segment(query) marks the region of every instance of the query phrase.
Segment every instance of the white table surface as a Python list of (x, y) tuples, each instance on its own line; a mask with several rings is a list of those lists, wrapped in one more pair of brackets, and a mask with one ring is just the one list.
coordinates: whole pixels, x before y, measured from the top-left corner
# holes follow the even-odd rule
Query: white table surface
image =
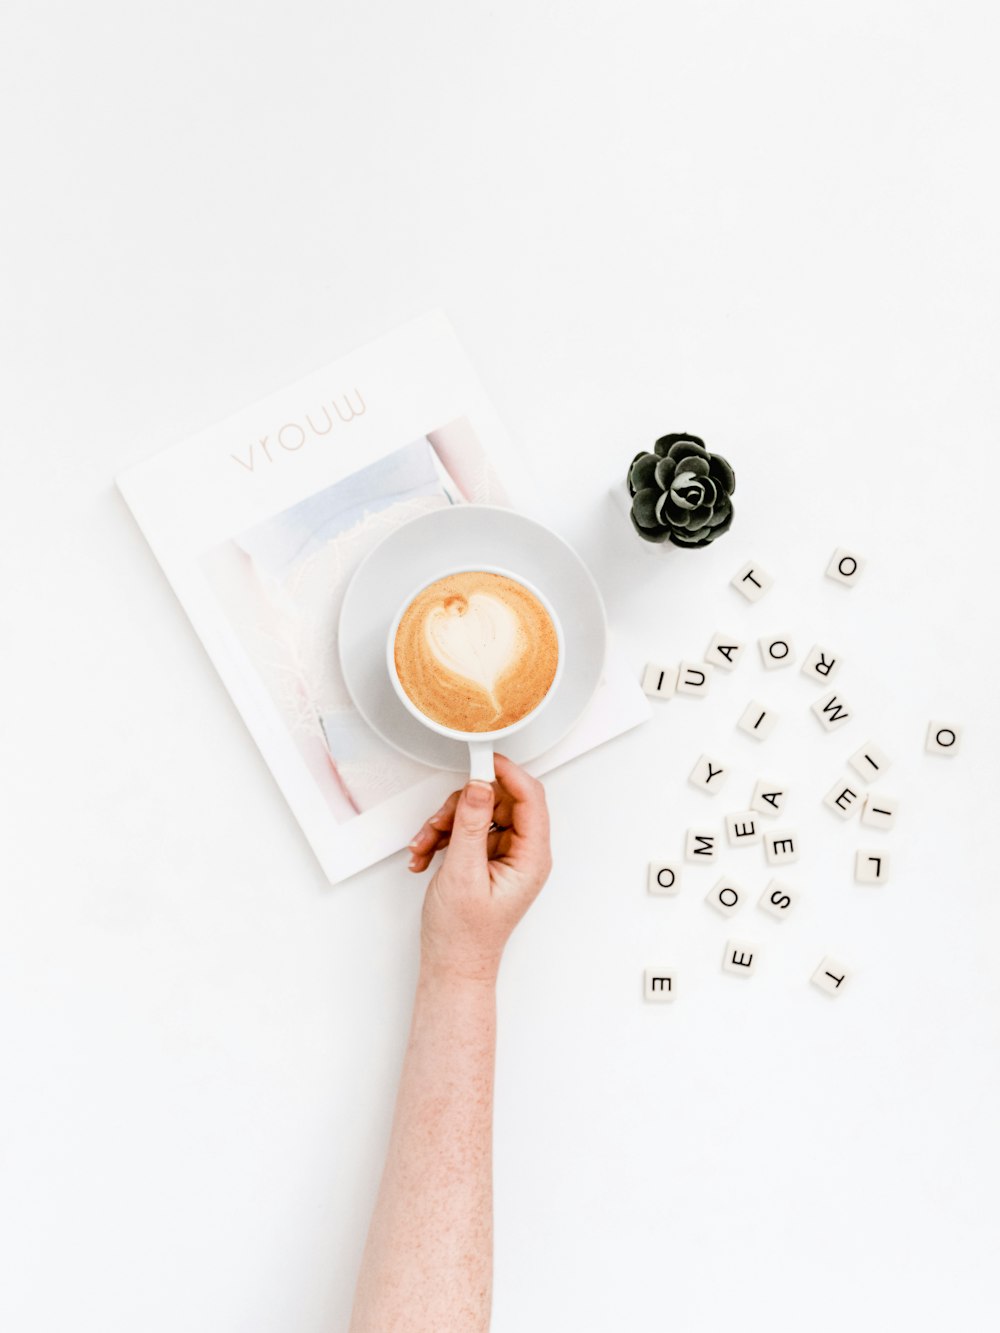
[[(616, 635), (634, 658), (699, 656), (715, 627), (828, 641), (849, 658), (839, 682), (860, 720), (827, 738), (806, 711), (815, 692), (797, 671), (767, 676), (752, 659), (704, 700), (664, 703), (648, 725), (550, 776), (554, 876), (510, 944), (501, 979), (496, 1122), (496, 1333), (617, 1333), (630, 1329), (985, 1329), (996, 1316), (1000, 1010), (996, 817), (997, 260), (995, 12), (985, 4), (407, 4), (137, 5), (10, 6), (0, 56), (4, 132), (2, 609), (4, 873), (0, 907), (0, 1325), (14, 1333), (310, 1333), (345, 1328), (407, 1033), (422, 889), (397, 857), (331, 890), (111, 482), (115, 471), (432, 305), (445, 307), (551, 499), (552, 524), (576, 543), (600, 580)], [(713, 876), (692, 871), (678, 900), (648, 897), (644, 868), (710, 806), (684, 779), (702, 749), (729, 755), (740, 770), (713, 817), (740, 805), (759, 771), (794, 784), (788, 820), (804, 839), (799, 916), (779, 925), (752, 906), (728, 923), (701, 903)], [(633, 541), (605, 497), (609, 481), (662, 431), (692, 429), (733, 460), (739, 477), (734, 531), (709, 551), (668, 554)], [(854, 747), (871, 736), (896, 760), (884, 787), (901, 801), (890, 881), (877, 891), (851, 881), (860, 828), (838, 824), (818, 802)], [(757, 750), (732, 725), (751, 693), (781, 709), (774, 740)], [(778, 583), (758, 607), (743, 606), (726, 581), (746, 558), (764, 561)], [(871, 559), (863, 584), (849, 593), (821, 575), (838, 544), (856, 545)], [(674, 960), (681, 992), (672, 1007), (642, 1003), (642, 967)], [(966, 724), (962, 754), (945, 761), (922, 752), (930, 716)], [(765, 961), (752, 981), (720, 972), (727, 937), (757, 941)], [(856, 968), (849, 990), (831, 1001), (807, 982), (825, 952)], [(762, 888), (763, 857), (743, 850), (721, 864)]]

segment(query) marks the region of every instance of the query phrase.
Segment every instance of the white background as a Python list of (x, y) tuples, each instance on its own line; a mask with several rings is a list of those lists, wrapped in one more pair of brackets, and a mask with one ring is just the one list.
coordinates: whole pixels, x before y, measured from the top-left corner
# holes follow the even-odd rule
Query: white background
[[(617, 1333), (628, 1328), (986, 1329), (996, 1311), (1000, 997), (997, 980), (995, 595), (997, 274), (995, 10), (984, 3), (694, 4), (123, 3), (7, 3), (0, 59), (3, 138), (3, 788), (5, 843), (0, 930), (2, 1325), (14, 1333), (308, 1333), (345, 1328), (409, 1023), (422, 888), (398, 857), (330, 890), (112, 483), (113, 473), (434, 304), (446, 308), (549, 497), (553, 525), (574, 540), (602, 583), (614, 629), (636, 661), (700, 654), (715, 627), (827, 641), (849, 659), (839, 680), (860, 721), (827, 738), (807, 712), (815, 693), (797, 671), (764, 676), (752, 659), (704, 700), (663, 703), (650, 724), (550, 776), (554, 876), (510, 944), (501, 979), (496, 1122), (496, 1333)], [(777, 924), (752, 905), (728, 923), (700, 902), (714, 876), (691, 871), (679, 900), (645, 895), (646, 859), (679, 851), (685, 825), (742, 805), (758, 771), (794, 784), (788, 820), (806, 841), (799, 919)], [(671, 554), (633, 542), (605, 492), (637, 450), (685, 428), (733, 459), (739, 479), (735, 530), (709, 551)], [(895, 759), (886, 789), (903, 801), (888, 886), (854, 885), (850, 864), (861, 834), (818, 805), (849, 753), (870, 735)], [(740, 769), (718, 810), (684, 782), (701, 750), (726, 754)], [(757, 751), (732, 726), (751, 693), (783, 712), (775, 739)], [(742, 606), (726, 581), (749, 557), (767, 564), (778, 584), (757, 608)], [(871, 559), (863, 584), (848, 593), (821, 576), (837, 544), (854, 544)], [(921, 749), (929, 716), (966, 724), (961, 756), (935, 760)], [(675, 961), (680, 993), (672, 1007), (642, 1004), (642, 967)], [(857, 969), (848, 990), (829, 1000), (807, 982), (826, 951)], [(718, 967), (730, 934), (763, 948), (758, 976), (734, 979)], [(762, 856), (744, 849), (723, 862), (756, 890), (766, 878)]]

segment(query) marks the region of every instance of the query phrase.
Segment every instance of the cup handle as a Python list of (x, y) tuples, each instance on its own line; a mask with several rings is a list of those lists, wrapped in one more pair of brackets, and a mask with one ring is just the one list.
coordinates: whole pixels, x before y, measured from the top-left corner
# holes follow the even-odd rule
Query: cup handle
[(468, 745), (470, 757), (470, 780), (479, 780), (491, 783), (495, 780), (494, 755), (492, 742), (486, 741), (469, 741)]

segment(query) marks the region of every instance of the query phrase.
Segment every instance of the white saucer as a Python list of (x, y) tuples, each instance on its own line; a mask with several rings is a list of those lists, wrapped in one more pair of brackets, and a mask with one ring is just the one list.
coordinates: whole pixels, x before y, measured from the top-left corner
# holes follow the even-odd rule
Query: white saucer
[(397, 609), (414, 587), (453, 567), (482, 564), (500, 566), (522, 576), (545, 592), (561, 622), (564, 637), (566, 667), (551, 699), (536, 718), (497, 747), (517, 762), (524, 763), (551, 748), (573, 727), (594, 695), (603, 673), (607, 643), (607, 628), (601, 595), (585, 564), (563, 540), (542, 525), (506, 508), (467, 504), (443, 509), (415, 518), (386, 537), (358, 566), (345, 592), (339, 620), (338, 645), (341, 668), (350, 696), (367, 723), (387, 742), (418, 762), (458, 772), (468, 767), (468, 750), (464, 743), (437, 735), (406, 711), (393, 690), (386, 665), (386, 638)]

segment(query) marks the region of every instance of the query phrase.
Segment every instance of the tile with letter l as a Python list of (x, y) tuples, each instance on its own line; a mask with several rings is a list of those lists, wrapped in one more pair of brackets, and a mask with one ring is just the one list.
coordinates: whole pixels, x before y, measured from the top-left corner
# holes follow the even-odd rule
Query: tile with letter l
[(891, 762), (888, 758), (873, 742), (869, 740), (849, 758), (849, 763), (864, 781), (871, 781), (887, 768)]
[(646, 1001), (659, 1002), (672, 1002), (675, 997), (675, 973), (672, 968), (664, 967), (646, 967), (644, 975), (644, 993)]
[(642, 680), (642, 689), (649, 697), (668, 699), (674, 695), (677, 685), (678, 671), (677, 667), (651, 662), (646, 665)]
[(855, 878), (858, 883), (871, 884), (882, 884), (888, 879), (889, 867), (888, 854), (882, 849), (859, 849), (856, 854), (855, 871)]
[(762, 838), (760, 823), (757, 812), (750, 810), (741, 812), (727, 814), (725, 820), (729, 844), (733, 847), (759, 845)]
[(729, 775), (729, 768), (720, 760), (702, 754), (689, 775), (689, 782), (697, 788), (710, 794), (715, 794), (722, 789)]
[(689, 828), (686, 835), (685, 852), (685, 859), (689, 862), (695, 864), (713, 862), (717, 859), (719, 836), (715, 829), (699, 828)]
[(724, 877), (717, 882), (706, 896), (705, 901), (725, 916), (730, 916), (737, 911), (742, 904), (745, 896), (743, 889), (730, 878)]
[(778, 714), (757, 700), (752, 700), (744, 711), (737, 724), (739, 728), (757, 740), (765, 740), (771, 733), (778, 720)]
[(860, 784), (854, 780), (846, 778), (836, 782), (824, 798), (824, 804), (836, 815), (844, 820), (851, 818), (862, 799)]
[(796, 904), (800, 896), (798, 891), (773, 878), (767, 885), (758, 901), (758, 905), (761, 909), (783, 921)]
[(738, 975), (749, 976), (753, 974), (758, 964), (759, 950), (758, 945), (745, 941), (729, 939), (726, 943), (723, 959), (723, 969)]
[(833, 679), (839, 670), (842, 660), (839, 656), (815, 644), (810, 650), (802, 665), (801, 672), (817, 680), (821, 683), (825, 683)]
[(764, 834), (765, 851), (768, 863), (773, 865), (793, 863), (799, 859), (798, 834), (789, 830), (769, 831)]
[(751, 809), (762, 814), (774, 816), (780, 815), (784, 807), (787, 796), (787, 788), (782, 784), (768, 779), (759, 779), (755, 785), (750, 805)]
[(675, 896), (680, 892), (681, 884), (681, 867), (677, 862), (669, 861), (652, 861), (648, 865), (647, 887), (649, 893), (658, 895)]
[(717, 632), (713, 637), (705, 654), (705, 660), (710, 665), (729, 671), (735, 668), (745, 648), (745, 642), (733, 636)]
[(956, 724), (951, 724), (939, 721), (930, 721), (926, 739), (926, 750), (932, 754), (949, 755), (957, 753), (959, 748), (961, 737), (961, 727)]
[(886, 830), (890, 830), (894, 825), (900, 803), (896, 799), (879, 793), (869, 792), (865, 799), (861, 814), (861, 823), (867, 826)]
[(848, 721), (852, 715), (849, 707), (843, 698), (833, 692), (824, 696), (811, 706), (813, 712), (824, 729), (829, 732), (841, 726)]
[(842, 987), (851, 975), (850, 971), (835, 959), (826, 955), (821, 961), (811, 977), (811, 982), (821, 990), (830, 995), (838, 995)]
[(757, 602), (773, 585), (774, 579), (756, 562), (750, 561), (731, 578), (731, 583), (748, 601)]
[(825, 572), (828, 577), (847, 586), (854, 586), (860, 579), (865, 567), (865, 560), (859, 553), (843, 548), (838, 548), (834, 553)]

